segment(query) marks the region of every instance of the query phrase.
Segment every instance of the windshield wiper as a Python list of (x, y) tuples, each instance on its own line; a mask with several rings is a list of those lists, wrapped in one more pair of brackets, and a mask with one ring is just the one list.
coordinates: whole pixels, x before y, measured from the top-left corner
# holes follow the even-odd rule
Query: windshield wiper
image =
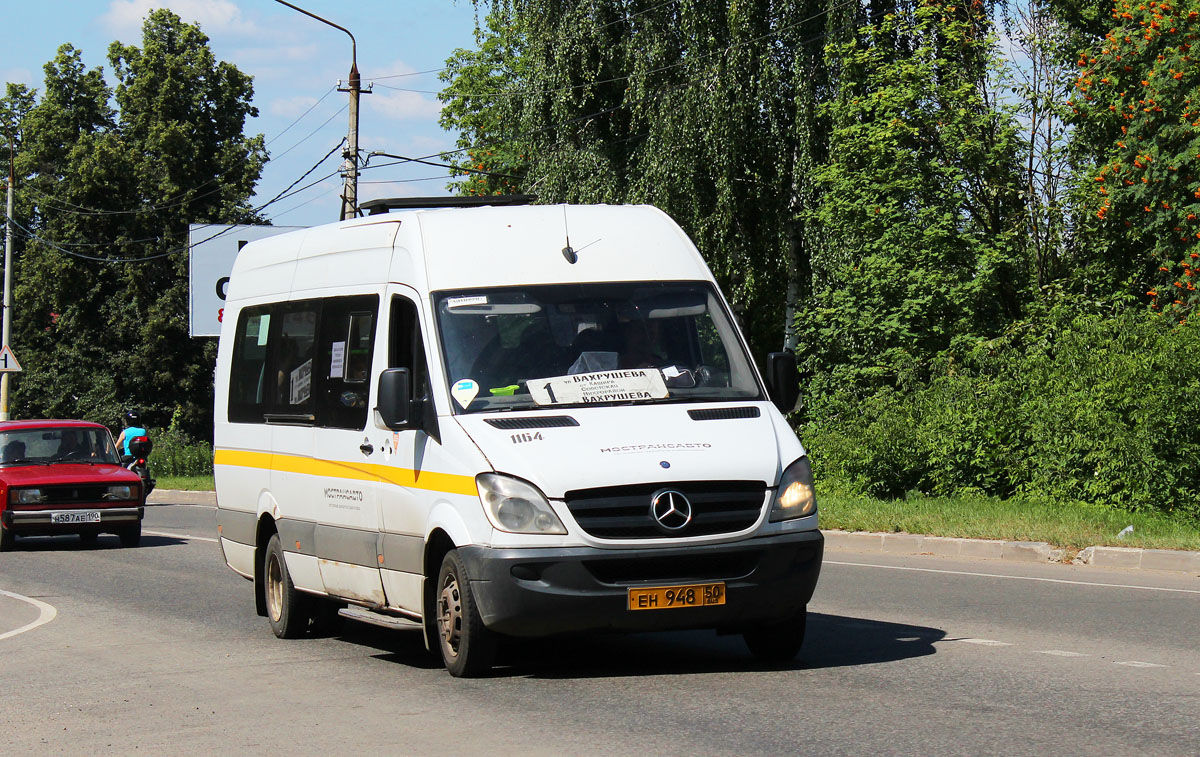
[(3, 461), (2, 465), (30, 464), (28, 465), (46, 465), (50, 464), (49, 461), (41, 460), (36, 460), (25, 458), (17, 458), (15, 459)]

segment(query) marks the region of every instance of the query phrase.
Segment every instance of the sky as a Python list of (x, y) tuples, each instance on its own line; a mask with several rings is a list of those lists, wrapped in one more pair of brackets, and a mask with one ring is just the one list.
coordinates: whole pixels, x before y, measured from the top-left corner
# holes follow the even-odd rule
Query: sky
[[(79, 49), (88, 68), (102, 66), (109, 84), (114, 83), (106, 53), (112, 40), (141, 46), (141, 23), (150, 9), (168, 7), (187, 21), (199, 24), (217, 58), (232, 63), (254, 78), (254, 103), (260, 114), (247, 122), (246, 133), (265, 135), (271, 157), (258, 184), (254, 205), (260, 205), (284, 190), (329, 152), (348, 133), (347, 94), (335, 91), (339, 80), (348, 79), (352, 46), (346, 34), (271, 0), (5, 0), (0, 20), (0, 78), (42, 90), (43, 66), (54, 58), (60, 45), (69, 43)], [(475, 10), (469, 0), (289, 0), (294, 4), (348, 29), (356, 38), (358, 66), (364, 87), (373, 83), (373, 92), (360, 97), (359, 145), (363, 155), (376, 150), (420, 159), (455, 147), (457, 135), (440, 129), (437, 122), (441, 106), (435, 94), (442, 86), (436, 75), (455, 48), (474, 47)], [(359, 198), (447, 195), (448, 173), (440, 168), (412, 164), (367, 170), (360, 175)], [(307, 226), (339, 220), (341, 178), (336, 175), (261, 211), (273, 224)], [(340, 158), (335, 154), (296, 187), (300, 187), (336, 170)], [(368, 165), (395, 161), (376, 157)]]

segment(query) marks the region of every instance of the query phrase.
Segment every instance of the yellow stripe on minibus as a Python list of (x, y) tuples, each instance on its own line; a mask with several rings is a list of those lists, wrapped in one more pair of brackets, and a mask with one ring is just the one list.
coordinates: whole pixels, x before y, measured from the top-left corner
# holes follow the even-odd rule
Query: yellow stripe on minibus
[(420, 471), (387, 465), (367, 463), (351, 463), (280, 454), (234, 450), (215, 450), (214, 455), (214, 464), (272, 470), (316, 476), (368, 481), (378, 480), (410, 488), (466, 495), (477, 495), (477, 490), (474, 477), (429, 471)]

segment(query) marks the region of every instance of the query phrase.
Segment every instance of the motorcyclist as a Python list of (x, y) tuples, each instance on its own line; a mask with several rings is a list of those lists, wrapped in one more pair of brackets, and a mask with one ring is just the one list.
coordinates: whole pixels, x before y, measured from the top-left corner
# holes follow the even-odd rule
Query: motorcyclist
[(123, 463), (128, 463), (133, 457), (130, 447), (130, 441), (139, 436), (147, 436), (148, 432), (141, 424), (140, 413), (136, 410), (130, 410), (123, 417), (124, 427), (116, 441), (118, 448), (121, 452)]

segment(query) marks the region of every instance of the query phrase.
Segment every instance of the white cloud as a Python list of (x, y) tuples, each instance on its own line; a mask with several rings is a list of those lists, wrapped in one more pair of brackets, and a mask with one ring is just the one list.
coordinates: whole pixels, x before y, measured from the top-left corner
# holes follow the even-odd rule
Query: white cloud
[(442, 104), (430, 95), (413, 92), (404, 92), (377, 88), (371, 95), (363, 98), (364, 109), (390, 119), (402, 121), (436, 121), (442, 109)]
[(258, 34), (259, 30), (255, 23), (245, 17), (238, 5), (230, 0), (112, 0), (107, 11), (101, 18), (101, 22), (123, 40), (138, 40), (145, 17), (152, 9), (169, 8), (187, 22), (198, 23), (204, 32), (211, 37), (215, 33), (243, 35)]

